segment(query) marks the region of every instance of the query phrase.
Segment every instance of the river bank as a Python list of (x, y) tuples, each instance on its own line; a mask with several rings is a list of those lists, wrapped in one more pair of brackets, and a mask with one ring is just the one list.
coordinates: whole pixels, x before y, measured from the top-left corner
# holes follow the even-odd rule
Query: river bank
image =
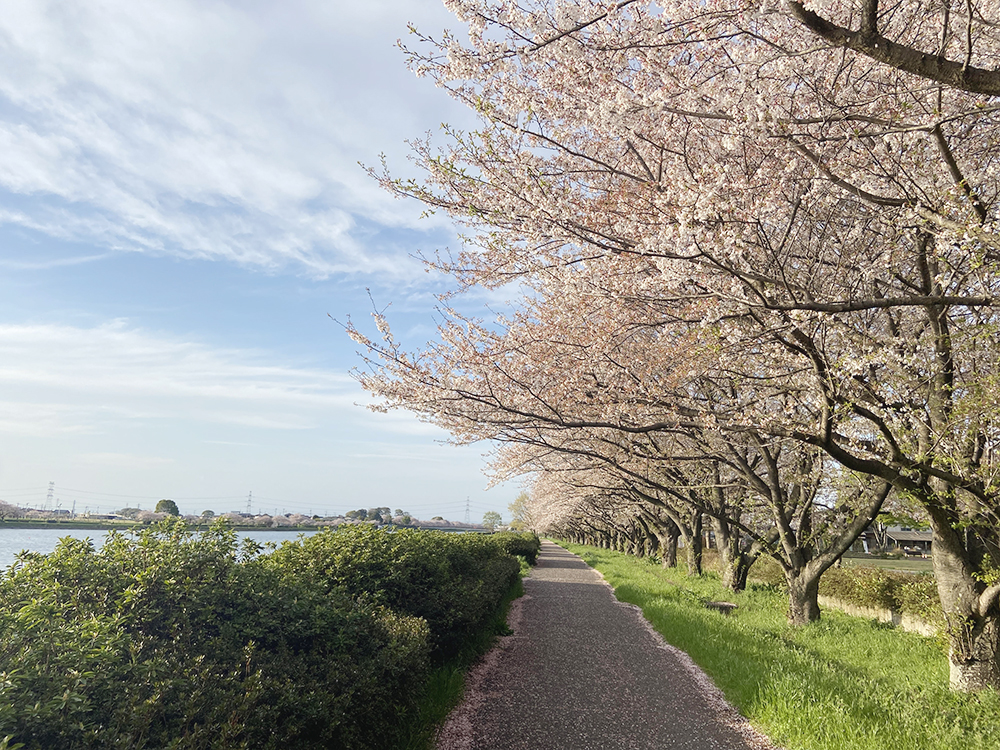
[[(17, 525), (8, 522), (0, 524), (0, 573), (14, 563), (19, 553), (26, 551), (47, 554), (54, 550), (60, 539), (65, 537), (88, 538), (99, 548), (112, 530), (127, 534), (142, 529), (142, 524), (105, 524), (101, 527), (75, 526), (65, 523)], [(241, 539), (249, 538), (261, 544), (279, 544), (285, 541), (294, 541), (302, 535), (311, 535), (322, 527), (279, 528), (235, 527), (237, 534)], [(200, 531), (199, 527), (188, 527)]]
[[(73, 519), (6, 519), (0, 521), (0, 529), (84, 529), (109, 531), (114, 530), (127, 530), (146, 527), (150, 524), (140, 522)], [(254, 525), (230, 524), (236, 531), (259, 531), (264, 533), (275, 532), (302, 531), (314, 531), (323, 527), (318, 525), (306, 525), (271, 527), (265, 527)], [(188, 528), (195, 530), (203, 530), (210, 527), (211, 523), (197, 524), (187, 523)]]

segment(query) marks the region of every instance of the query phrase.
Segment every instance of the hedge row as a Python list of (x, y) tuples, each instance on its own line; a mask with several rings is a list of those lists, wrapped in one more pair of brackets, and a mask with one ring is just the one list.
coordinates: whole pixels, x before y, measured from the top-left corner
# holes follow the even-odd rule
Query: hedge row
[(361, 527), (319, 533), (265, 555), (252, 541), (239, 545), (234, 531), (221, 525), (195, 535), (179, 523), (166, 523), (132, 537), (112, 532), (99, 552), (88, 542), (66, 537), (51, 555), (23, 554), (0, 581), (0, 735), (27, 748), (130, 748), (381, 748), (391, 747), (413, 712), (432, 663), (462, 648), (463, 639), (488, 621), (515, 580), (519, 566), (501, 540), (482, 536), (410, 531), (390, 532)]
[[(857, 566), (831, 568), (824, 573), (820, 581), (820, 593), (857, 606), (890, 609), (901, 614), (913, 615), (939, 627), (945, 626), (934, 576), (927, 573), (909, 573)], [(762, 557), (755, 562), (750, 572), (750, 580), (782, 587), (786, 586), (784, 576), (778, 564), (770, 558)]]
[(898, 572), (874, 568), (850, 567), (846, 568), (833, 568), (824, 573), (820, 585), (820, 593), (860, 606), (889, 609), (902, 614), (910, 614), (942, 628), (945, 623), (933, 575)]
[(533, 533), (508, 531), (494, 534), (493, 538), (500, 543), (509, 554), (524, 558), (529, 565), (535, 565), (541, 549), (541, 542), (538, 536)]
[(283, 545), (270, 557), (283, 568), (308, 577), (327, 590), (344, 590), (353, 597), (378, 604), (400, 613), (421, 618), (430, 626), (432, 656), (439, 661), (455, 655), (472, 635), (480, 630), (493, 615), (500, 601), (516, 580), (521, 566), (507, 550), (510, 545), (502, 535), (462, 534), (404, 529), (388, 532), (363, 525), (345, 527), (336, 533), (322, 532), (303, 539), (300, 543)]

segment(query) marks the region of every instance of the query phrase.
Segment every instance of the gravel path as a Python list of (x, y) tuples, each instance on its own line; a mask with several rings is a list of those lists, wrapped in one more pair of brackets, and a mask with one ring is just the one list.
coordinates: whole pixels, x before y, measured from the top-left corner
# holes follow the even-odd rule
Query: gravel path
[(513, 603), (508, 622), (514, 633), (504, 638), (468, 676), (465, 700), (450, 715), (438, 737), (437, 750), (728, 750), (763, 750), (773, 747), (723, 700), (720, 693), (684, 653), (664, 643), (633, 606), (619, 603), (601, 576), (578, 557), (549, 542), (544, 542), (538, 565), (524, 582), (525, 595)]

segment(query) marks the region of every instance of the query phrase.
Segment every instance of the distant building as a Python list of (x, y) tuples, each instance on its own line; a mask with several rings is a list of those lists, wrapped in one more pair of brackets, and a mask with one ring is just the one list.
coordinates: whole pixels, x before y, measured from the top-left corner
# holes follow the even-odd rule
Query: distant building
[(889, 547), (897, 547), (909, 553), (930, 554), (932, 545), (932, 532), (928, 530), (924, 531), (909, 529), (905, 527), (891, 528), (886, 531), (886, 535), (890, 542)]
[(878, 531), (870, 527), (862, 534), (852, 547), (853, 551), (867, 554), (871, 554), (884, 549), (888, 551), (897, 549), (909, 554), (930, 555), (932, 547), (932, 532), (928, 530), (919, 530), (908, 527), (896, 526), (891, 526)]

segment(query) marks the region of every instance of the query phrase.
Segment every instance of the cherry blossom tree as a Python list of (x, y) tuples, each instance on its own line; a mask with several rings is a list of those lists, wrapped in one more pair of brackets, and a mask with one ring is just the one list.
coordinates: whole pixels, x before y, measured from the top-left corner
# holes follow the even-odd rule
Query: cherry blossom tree
[[(465, 0), (448, 4), (469, 26), (469, 40), (420, 38), (410, 62), (480, 114), (484, 126), (474, 134), (449, 131), (442, 148), (425, 139), (414, 144), (421, 182), (378, 175), (387, 188), (448, 213), (470, 229), (465, 251), (431, 261), (464, 285), (499, 286), (518, 279), (534, 292), (563, 283), (565, 296), (601, 293), (633, 301), (626, 331), (657, 331), (639, 365), (666, 358), (713, 358), (711, 367), (749, 384), (742, 407), (723, 416), (682, 399), (664, 420), (662, 394), (676, 393), (683, 378), (675, 367), (647, 379), (616, 361), (601, 367), (631, 373), (636, 384), (627, 398), (601, 400), (603, 413), (589, 413), (581, 424), (609, 444), (615, 432), (643, 433), (674, 424), (797, 441), (921, 504), (932, 522), (939, 593), (949, 624), (953, 687), (968, 690), (1000, 685), (1000, 583), (992, 572), (1000, 565), (997, 391), (997, 177), (998, 41), (993, 6), (826, 0), (753, 5), (731, 0), (656, 3), (530, 2), (519, 4)], [(527, 410), (510, 434), (532, 422), (567, 427), (571, 394), (603, 391), (602, 369), (582, 368), (578, 376), (534, 374), (549, 386), (544, 400), (521, 394), (501, 418), (489, 389), (485, 356), (447, 326), (442, 338), (477, 375), (375, 388), (397, 404), (434, 404), (435, 418), (465, 440), (492, 430), (503, 437), (512, 412)], [(624, 323), (591, 313), (597, 339)], [(476, 405), (457, 414), (441, 407), (450, 397)], [(421, 368), (395, 351), (396, 365)], [(643, 399), (658, 391), (655, 410)], [(443, 348), (428, 355), (447, 362)]]
[(20, 508), (4, 501), (0, 501), (0, 522), (8, 518), (18, 518), (24, 515), (24, 511)]
[[(798, 625), (818, 618), (818, 580), (876, 516), (890, 486), (883, 482), (875, 493), (860, 492), (833, 511), (817, 501), (819, 490), (833, 491), (818, 448), (791, 438), (775, 439), (752, 429), (744, 417), (755, 412), (753, 401), (795, 398), (785, 381), (739, 393), (732, 378), (706, 369), (718, 363), (718, 355), (702, 351), (718, 334), (649, 325), (622, 295), (571, 295), (540, 290), (502, 330), (456, 318), (442, 327), (441, 341), (416, 359), (399, 349), (382, 319), (383, 342), (375, 342), (352, 328), (352, 335), (368, 349), (372, 371), (358, 376), (365, 387), (386, 399), (386, 405), (405, 407), (447, 428), (461, 440), (495, 439), (509, 446), (499, 451), (494, 467), (504, 480), (526, 472), (573, 473), (572, 480), (592, 496), (628, 509), (624, 523), (602, 518), (602, 533), (631, 537), (636, 528), (664, 516), (683, 539), (690, 574), (700, 574), (703, 519), (708, 517), (718, 540), (726, 585), (741, 590), (752, 561), (763, 552), (775, 558), (784, 569), (790, 592), (789, 620)], [(664, 363), (677, 361), (686, 343), (688, 356), (681, 368)], [(644, 504), (656, 509), (652, 518), (637, 509)]]
[(517, 531), (526, 531), (534, 529), (535, 525), (531, 512), (531, 504), (530, 497), (527, 492), (521, 491), (508, 506), (508, 511), (511, 515), (510, 529)]

